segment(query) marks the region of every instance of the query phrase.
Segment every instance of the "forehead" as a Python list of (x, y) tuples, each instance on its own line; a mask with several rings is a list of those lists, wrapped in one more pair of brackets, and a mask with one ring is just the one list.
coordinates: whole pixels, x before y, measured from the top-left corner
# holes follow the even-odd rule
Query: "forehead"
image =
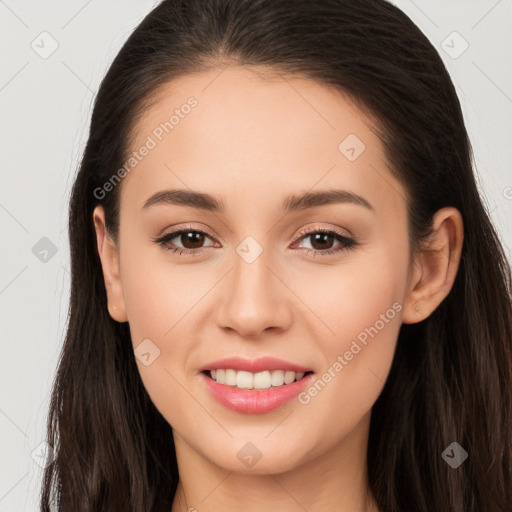
[[(395, 179), (389, 175), (384, 177), (387, 165), (382, 145), (371, 120), (338, 90), (306, 78), (285, 76), (268, 70), (229, 66), (180, 77), (162, 86), (152, 98), (135, 126), (131, 150), (137, 153), (145, 146), (150, 148), (143, 157), (139, 156), (123, 182), (125, 200), (141, 208), (145, 199), (154, 192), (167, 186), (207, 191), (220, 196), (234, 194), (235, 198), (243, 190), (247, 201), (247, 191), (257, 200), (267, 200), (280, 190), (293, 188), (299, 191), (319, 186), (328, 188), (342, 185), (350, 189), (363, 188), (372, 195), (383, 196), (383, 185)], [(400, 193), (400, 184), (395, 182), (392, 187)]]

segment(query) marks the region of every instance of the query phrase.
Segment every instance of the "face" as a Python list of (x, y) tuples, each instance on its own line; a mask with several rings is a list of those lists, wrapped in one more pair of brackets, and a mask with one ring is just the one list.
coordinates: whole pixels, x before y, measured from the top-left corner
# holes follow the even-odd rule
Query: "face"
[[(307, 79), (280, 76), (234, 67), (183, 77), (165, 86), (137, 124), (132, 149), (136, 152), (121, 183), (120, 228), (116, 249), (116, 274), (109, 277), (109, 301), (116, 306), (115, 319), (128, 321), (141, 378), (154, 403), (179, 438), (209, 462), (232, 471), (260, 473), (292, 469), (334, 449), (369, 424), (370, 413), (389, 373), (402, 320), (402, 306), (411, 285), (405, 190), (389, 171), (383, 148), (370, 120), (339, 92)], [(239, 390), (236, 386), (214, 382), (202, 369), (238, 368), (262, 375), (226, 372), (223, 378), (268, 388)], [(295, 383), (267, 387), (271, 382), (280, 383), (280, 371), (294, 369), (309, 371)], [(241, 463), (240, 449), (262, 457), (254, 467)], [(266, 357), (280, 359), (245, 368), (242, 363)], [(224, 358), (242, 358), (225, 364), (216, 362)], [(185, 191), (166, 195), (162, 191)]]

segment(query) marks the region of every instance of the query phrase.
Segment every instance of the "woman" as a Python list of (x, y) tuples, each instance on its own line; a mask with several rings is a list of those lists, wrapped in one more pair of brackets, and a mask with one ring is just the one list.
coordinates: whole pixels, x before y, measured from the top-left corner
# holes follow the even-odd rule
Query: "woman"
[(95, 102), (89, 137), (70, 203), (70, 233), (72, 269), (70, 318), (48, 420), (48, 442), (57, 449), (55, 462), (46, 470), (41, 510), (106, 511), (257, 511), (273, 507), (281, 511), (492, 512), (512, 510), (512, 327), (510, 268), (478, 193), (473, 174), (470, 145), (455, 90), (438, 53), (406, 15), (385, 0), (333, 1), (164, 0), (142, 21), (116, 57), (102, 83)]

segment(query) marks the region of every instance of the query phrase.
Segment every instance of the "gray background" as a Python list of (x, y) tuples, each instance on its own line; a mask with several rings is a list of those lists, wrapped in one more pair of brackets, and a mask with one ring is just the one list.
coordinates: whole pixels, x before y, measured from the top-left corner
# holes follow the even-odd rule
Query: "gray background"
[[(50, 391), (63, 338), (69, 298), (69, 260), (67, 234), (67, 207), (70, 188), (87, 136), (92, 102), (101, 78), (128, 35), (157, 1), (104, 0), (28, 1), (0, 0), (0, 100), (1, 116), (0, 151), (1, 157), (0, 226), (2, 235), (0, 267), (0, 324), (2, 329), (0, 367), (0, 512), (36, 511), (43, 465), (51, 461), (51, 453), (42, 445)], [(458, 91), (474, 150), (480, 188), (510, 257), (512, 244), (512, 175), (511, 171), (512, 115), (512, 4), (510, 0), (402, 0), (394, 2), (416, 22), (438, 49), (450, 72)]]

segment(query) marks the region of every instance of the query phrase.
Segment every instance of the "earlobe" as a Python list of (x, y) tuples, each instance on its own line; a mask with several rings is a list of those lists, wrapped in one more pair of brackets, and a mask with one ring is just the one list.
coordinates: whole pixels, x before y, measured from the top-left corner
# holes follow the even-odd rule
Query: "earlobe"
[(461, 257), (463, 240), (463, 222), (461, 214), (456, 208), (446, 207), (439, 210), (434, 216), (432, 226), (432, 234), (421, 253), (416, 255), (414, 265), (409, 284), (409, 291), (404, 303), (402, 322), (408, 324), (418, 323), (428, 317), (446, 297), (452, 288), (459, 266)]
[(102, 269), (107, 296), (108, 312), (113, 319), (119, 322), (126, 322), (127, 318), (121, 279), (119, 269), (119, 255), (114, 242), (110, 236), (106, 228), (105, 217), (104, 211), (102, 206), (98, 206), (94, 209), (93, 216), (93, 220), (95, 228), (98, 254), (101, 261)]

